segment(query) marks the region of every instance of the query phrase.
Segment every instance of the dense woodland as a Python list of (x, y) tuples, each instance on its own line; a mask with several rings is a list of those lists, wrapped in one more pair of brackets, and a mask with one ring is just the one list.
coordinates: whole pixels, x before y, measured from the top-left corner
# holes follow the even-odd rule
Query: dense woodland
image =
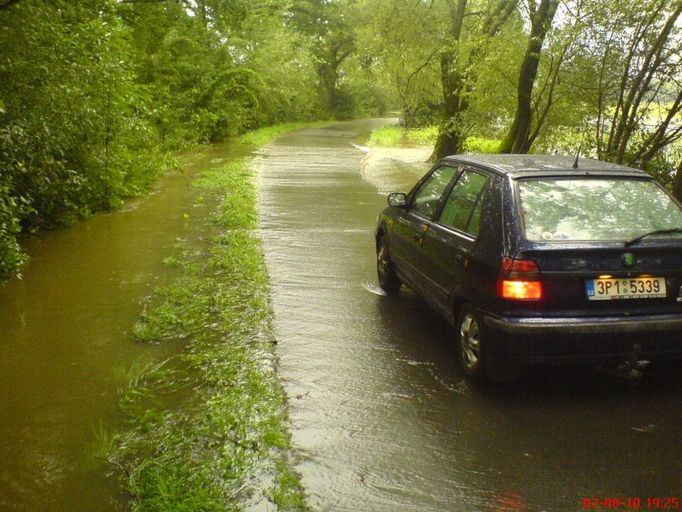
[(682, 0), (82, 0), (0, 0), (0, 277), (18, 272), (24, 258), (16, 239), (23, 234), (67, 224), (94, 211), (117, 207), (125, 198), (145, 192), (160, 171), (172, 165), (171, 152), (193, 144), (219, 141), (255, 128), (284, 121), (358, 117), (396, 111), (406, 127), (439, 126), (433, 157), (464, 151), (467, 138), (478, 137), (494, 141), (491, 150), (503, 152), (577, 152), (646, 169), (682, 196), (682, 15)]

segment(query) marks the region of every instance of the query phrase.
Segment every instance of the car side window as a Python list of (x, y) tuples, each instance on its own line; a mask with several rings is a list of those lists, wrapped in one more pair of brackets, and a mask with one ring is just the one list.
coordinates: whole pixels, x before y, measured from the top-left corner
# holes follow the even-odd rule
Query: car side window
[(487, 180), (486, 176), (473, 171), (465, 170), (455, 184), (446, 201), (439, 218), (439, 222), (445, 225), (465, 232), (477, 237), (480, 228), (481, 206), (481, 196)]
[(449, 166), (441, 166), (434, 171), (429, 177), (420, 187), (412, 198), (410, 210), (431, 219), (432, 219), (435, 213), (442, 195), (457, 171), (456, 168)]

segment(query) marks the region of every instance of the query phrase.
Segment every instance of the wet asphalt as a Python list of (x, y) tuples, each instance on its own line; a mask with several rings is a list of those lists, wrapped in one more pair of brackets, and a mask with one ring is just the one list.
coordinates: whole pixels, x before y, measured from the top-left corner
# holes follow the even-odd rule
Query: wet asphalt
[(361, 147), (370, 131), (387, 120), (366, 120), (292, 133), (260, 151), (254, 165), (259, 173), (261, 222), (265, 254), (271, 280), (280, 371), (289, 399), (297, 466), (314, 511), (587, 511), (587, 498), (619, 510), (662, 508), (656, 498), (682, 498), (682, 381), (680, 365), (650, 369), (639, 383), (626, 383), (609, 372), (591, 369), (535, 369), (519, 382), (478, 388), (465, 381), (457, 366), (451, 329), (418, 297), (404, 288), (396, 299), (381, 296), (375, 284), (374, 224), (388, 191), (407, 191), (426, 168), (424, 154), (412, 149), (374, 151)]

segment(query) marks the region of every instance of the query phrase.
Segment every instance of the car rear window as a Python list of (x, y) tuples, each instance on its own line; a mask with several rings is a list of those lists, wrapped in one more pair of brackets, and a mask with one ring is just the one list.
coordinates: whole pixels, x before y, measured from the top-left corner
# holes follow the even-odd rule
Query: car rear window
[[(582, 178), (535, 178), (518, 180), (518, 187), (526, 239), (533, 241), (587, 241), (602, 240), (606, 241), (629, 240), (642, 234), (661, 229), (682, 228), (682, 211), (666, 192), (652, 180), (641, 180), (622, 178)], [(665, 235), (676, 237), (680, 235)]]

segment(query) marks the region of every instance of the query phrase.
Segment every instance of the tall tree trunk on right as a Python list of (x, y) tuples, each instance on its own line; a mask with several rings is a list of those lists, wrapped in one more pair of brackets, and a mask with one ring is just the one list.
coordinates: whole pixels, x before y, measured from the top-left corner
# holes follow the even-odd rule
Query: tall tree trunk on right
[(527, 153), (530, 148), (530, 138), (532, 119), (532, 94), (538, 70), (543, 43), (550, 28), (558, 7), (559, 0), (541, 0), (540, 5), (536, 7), (535, 0), (529, 0), (531, 31), (526, 52), (521, 65), (519, 76), (517, 92), (517, 108), (510, 128), (500, 147), (500, 153)]

